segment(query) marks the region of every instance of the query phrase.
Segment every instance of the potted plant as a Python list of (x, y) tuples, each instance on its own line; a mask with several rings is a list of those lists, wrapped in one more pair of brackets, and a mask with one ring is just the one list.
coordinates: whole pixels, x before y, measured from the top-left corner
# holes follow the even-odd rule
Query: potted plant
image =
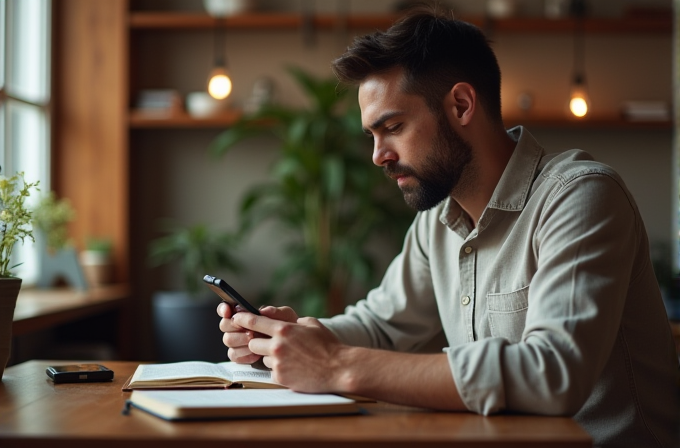
[(203, 276), (209, 274), (219, 276), (229, 271), (236, 272), (240, 266), (231, 254), (237, 243), (237, 237), (234, 233), (211, 231), (204, 223), (186, 227), (166, 222), (163, 235), (150, 243), (149, 258), (153, 266), (179, 264), (182, 289), (174, 291), (157, 291), (152, 298), (152, 314), (159, 361), (169, 362), (191, 360), (222, 361), (226, 359), (226, 349), (221, 341), (222, 335), (218, 327), (218, 317), (215, 311), (220, 299), (202, 283)]
[(91, 237), (86, 240), (86, 249), (80, 253), (80, 262), (88, 282), (92, 286), (101, 286), (111, 282), (112, 272), (112, 259), (111, 257), (113, 244), (110, 238), (98, 237), (100, 238)]
[(369, 161), (371, 141), (363, 133), (357, 101), (348, 101), (348, 91), (338, 91), (336, 78), (318, 79), (297, 68), (289, 68), (289, 72), (307, 96), (309, 107), (300, 109), (270, 104), (262, 107), (258, 112), (246, 116), (233, 126), (219, 135), (210, 145), (209, 152), (222, 156), (238, 142), (254, 136), (271, 135), (280, 143), (280, 151), (271, 171), (271, 180), (248, 191), (242, 199), (240, 217), (242, 231), (249, 232), (266, 220), (274, 221), (291, 234), (294, 241), (285, 251), (284, 258), (272, 277), (264, 300), (290, 304), (306, 315), (323, 316), (343, 311), (348, 288), (352, 283), (367, 287), (375, 281), (375, 261), (368, 249), (369, 243), (379, 236), (392, 236), (398, 245), (413, 217), (413, 212), (407, 209), (398, 191), (388, 189), (385, 175)]
[(58, 279), (65, 280), (69, 285), (82, 290), (88, 287), (74, 247), (68, 236), (67, 224), (75, 218), (75, 212), (67, 199), (58, 199), (54, 192), (48, 192), (40, 201), (33, 211), (32, 224), (35, 231), (36, 242), (40, 251), (39, 264), (39, 273), (37, 286), (45, 288), (52, 287)]
[(34, 241), (31, 225), (31, 212), (26, 208), (25, 201), (30, 196), (32, 188), (36, 190), (39, 182), (31, 183), (25, 182), (24, 173), (22, 172), (8, 178), (0, 175), (0, 380), (8, 361), (11, 348), (13, 315), (22, 279), (13, 276), (12, 271), (17, 265), (10, 266), (12, 252), (15, 245), (18, 241), (24, 242), (26, 238)]

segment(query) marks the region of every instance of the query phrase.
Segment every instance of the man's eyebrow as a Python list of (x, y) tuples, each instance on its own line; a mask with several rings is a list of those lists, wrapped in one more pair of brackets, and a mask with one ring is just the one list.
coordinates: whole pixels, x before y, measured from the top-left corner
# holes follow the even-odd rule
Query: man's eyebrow
[(405, 112), (399, 110), (387, 112), (383, 114), (376, 120), (370, 124), (368, 128), (364, 127), (363, 129), (364, 133), (369, 134), (371, 133), (370, 130), (374, 130), (384, 125), (385, 122), (394, 117), (400, 115)]

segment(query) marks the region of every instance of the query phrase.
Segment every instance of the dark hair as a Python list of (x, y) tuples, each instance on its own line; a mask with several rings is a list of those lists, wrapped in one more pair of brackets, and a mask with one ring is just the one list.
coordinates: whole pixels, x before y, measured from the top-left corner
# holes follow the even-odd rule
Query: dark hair
[(433, 8), (420, 7), (410, 11), (407, 15), (384, 32), (380, 31), (356, 38), (347, 51), (332, 63), (333, 71), (342, 83), (353, 85), (359, 84), (370, 75), (399, 67), (404, 69), (404, 77), (402, 87), (405, 92), (422, 96), (430, 109), (435, 113), (440, 113), (444, 96), (457, 82), (467, 82), (473, 86), (481, 103), (491, 119), (501, 121), (500, 70), (495, 55), (482, 31), (474, 25), (454, 19), (452, 14), (446, 15)]

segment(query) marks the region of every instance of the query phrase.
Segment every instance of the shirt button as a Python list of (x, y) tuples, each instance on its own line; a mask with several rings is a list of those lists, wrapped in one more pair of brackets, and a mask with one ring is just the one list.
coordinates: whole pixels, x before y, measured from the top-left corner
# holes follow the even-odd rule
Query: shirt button
[(463, 296), (461, 300), (462, 305), (466, 306), (470, 303), (470, 299), (471, 300), (469, 296)]
[(470, 254), (472, 252), (472, 248), (469, 246), (468, 246), (464, 248), (464, 252), (467, 254)]

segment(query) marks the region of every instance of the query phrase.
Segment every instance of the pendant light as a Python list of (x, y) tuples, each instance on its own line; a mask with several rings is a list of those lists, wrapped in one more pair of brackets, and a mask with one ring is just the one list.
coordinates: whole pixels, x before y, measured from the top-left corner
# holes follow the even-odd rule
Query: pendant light
[(573, 73), (569, 105), (570, 112), (576, 117), (581, 118), (587, 114), (590, 106), (590, 103), (585, 80), (585, 34), (584, 30), (585, 0), (572, 0), (571, 7), (572, 16), (575, 18), (574, 37), (573, 66)]
[(207, 88), (210, 95), (214, 98), (220, 100), (227, 98), (231, 94), (232, 88), (232, 83), (227, 66), (226, 59), (226, 47), (225, 43), (226, 39), (226, 28), (223, 23), (223, 19), (219, 18), (215, 30), (214, 53), (214, 65), (209, 75)]

